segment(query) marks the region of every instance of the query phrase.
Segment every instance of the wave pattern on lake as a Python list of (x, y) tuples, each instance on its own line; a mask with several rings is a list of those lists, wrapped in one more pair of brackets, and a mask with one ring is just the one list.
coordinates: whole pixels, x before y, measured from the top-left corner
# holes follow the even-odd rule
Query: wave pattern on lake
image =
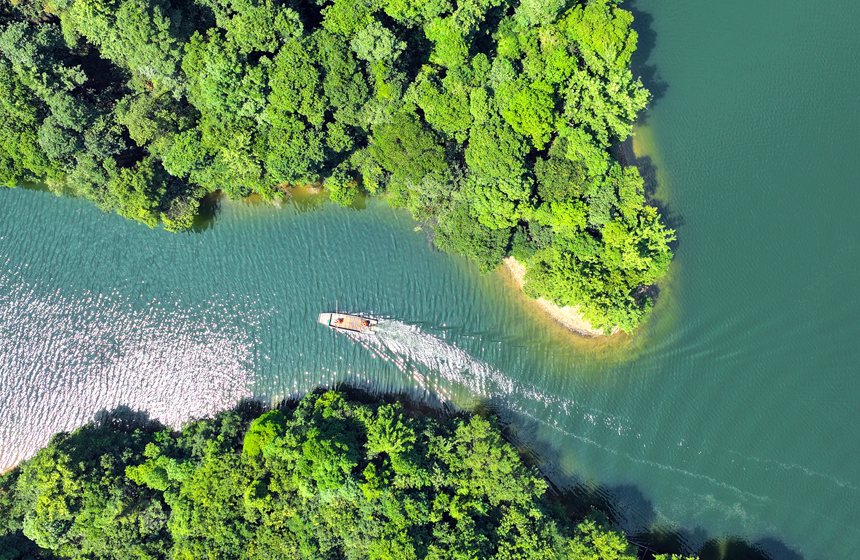
[[(703, 124), (658, 161), (673, 173), (677, 201), (690, 223), (680, 228), (678, 254), (649, 321), (630, 337), (578, 339), (544, 315), (501, 274), (482, 275), (464, 259), (438, 252), (408, 214), (371, 199), (363, 210), (345, 209), (321, 200), (285, 201), (279, 205), (223, 201), (211, 228), (176, 235), (106, 215), (82, 201), (18, 189), (0, 191), (0, 466), (29, 456), (57, 430), (71, 430), (95, 418), (101, 410), (126, 405), (172, 425), (228, 407), (247, 396), (272, 404), (321, 387), (355, 386), (374, 392), (495, 411), (512, 440), (561, 490), (592, 490), (630, 532), (681, 527), (689, 531), (677, 536), (691, 551), (715, 535), (778, 540), (812, 558), (842, 558), (860, 545), (860, 534), (853, 525), (860, 484), (855, 467), (860, 437), (850, 429), (857, 410), (857, 284), (857, 234), (827, 235), (828, 243), (790, 247), (790, 259), (769, 261), (795, 239), (782, 234), (769, 241), (750, 229), (730, 247), (737, 264), (727, 263), (725, 241), (750, 222), (757, 227), (772, 216), (771, 231), (784, 231), (784, 219), (770, 210), (739, 215), (740, 203), (716, 204), (722, 184), (686, 186), (677, 156), (697, 149)], [(336, 308), (383, 319), (374, 337), (348, 337), (316, 323), (317, 314)], [(832, 221), (847, 231), (851, 216), (831, 221), (832, 210), (804, 197), (804, 216), (818, 216), (806, 235), (822, 237)], [(785, 268), (800, 258), (808, 264), (796, 274)], [(755, 192), (755, 184), (723, 193)], [(709, 225), (709, 213), (720, 210), (720, 219)], [(657, 107), (671, 106), (673, 90)]]
[(192, 418), (206, 416), (251, 395), (253, 355), (247, 332), (218, 318), (226, 310), (216, 302), (204, 312), (183, 310), (180, 298), (172, 302), (153, 301), (141, 309), (119, 294), (40, 295), (38, 287), (22, 283), (12, 284), (0, 277), (0, 411), (0, 471), (10, 467), (19, 460), (30, 456), (57, 432), (70, 431), (93, 419), (97, 412), (127, 405), (173, 428)]
[(557, 425), (560, 417), (574, 416), (592, 426), (599, 426), (619, 435), (632, 434), (629, 423), (603, 411), (561, 396), (544, 391), (534, 385), (520, 381), (485, 362), (474, 357), (467, 351), (417, 326), (394, 320), (382, 320), (371, 334), (345, 333), (386, 361), (392, 362), (399, 370), (410, 376), (427, 392), (449, 400), (457, 398), (466, 388), (467, 401), (458, 400), (459, 405), (472, 407), (482, 402), (503, 403), (501, 413), (513, 411), (531, 416), (539, 411), (544, 420), (538, 420), (547, 425)]

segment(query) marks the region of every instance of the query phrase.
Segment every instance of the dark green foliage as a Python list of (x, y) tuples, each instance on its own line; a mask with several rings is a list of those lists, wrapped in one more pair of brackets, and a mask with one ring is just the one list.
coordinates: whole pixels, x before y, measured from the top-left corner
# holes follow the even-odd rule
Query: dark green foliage
[(129, 94), (118, 102), (116, 109), (116, 120), (125, 127), (131, 140), (139, 146), (147, 148), (150, 152), (162, 155), (174, 136), (180, 131), (190, 128), (196, 121), (196, 112), (191, 105), (175, 103), (168, 91), (150, 92)]
[(23, 533), (23, 519), (26, 512), (21, 499), (18, 498), (17, 489), (17, 482), (21, 473), (21, 469), (16, 469), (4, 475), (0, 475), (0, 560), (35, 560), (41, 558), (54, 558), (54, 555), (47, 550), (40, 547)]
[(419, 185), (426, 177), (435, 178), (444, 175), (447, 170), (443, 148), (433, 133), (425, 130), (415, 116), (407, 113), (401, 113), (395, 117), (392, 123), (379, 125), (374, 128), (369, 152), (398, 182), (410, 185)]
[(443, 422), (407, 414), (399, 404), (358, 404), (335, 392), (308, 394), (294, 409), (268, 412), (250, 422), (235, 412), (222, 412), (214, 419), (189, 424), (181, 433), (166, 430), (154, 433), (114, 423), (101, 427), (87, 426), (70, 435), (61, 434), (36, 456), (0, 478), (0, 543), (8, 545), (0, 558), (48, 558), (52, 553), (73, 559), (332, 559), (501, 559), (634, 560), (636, 549), (598, 512), (574, 524), (545, 502), (546, 483), (534, 468), (527, 467), (490, 420), (477, 416)]
[(50, 4), (27, 3), (27, 8), (51, 10), (42, 17), (9, 6), (0, 20), (0, 180), (9, 185), (41, 179), (57, 192), (70, 191), (129, 218), (175, 231), (190, 227), (200, 199), (216, 189), (236, 198), (256, 193), (267, 199), (281, 197), (289, 186), (323, 183), (337, 204), (349, 205), (362, 190), (381, 195), (436, 229), (437, 247), (470, 256), (484, 272), (498, 265), (518, 224), (526, 231), (548, 230), (539, 244), (531, 234), (515, 236), (510, 248), (529, 270), (527, 293), (581, 306), (595, 326), (633, 328), (650, 305), (636, 293), (662, 275), (671, 256), (667, 245), (673, 236), (647, 206), (634, 170), (622, 170), (606, 148), (630, 135), (632, 124), (650, 96), (629, 70), (637, 39), (630, 14), (611, 0), (566, 3), (555, 0), (338, 0), (311, 2), (272, 0), (59, 0)]
[(529, 262), (536, 252), (551, 245), (553, 240), (553, 228), (539, 225), (536, 221), (531, 221), (524, 225), (520, 225), (515, 229), (511, 242), (510, 255), (520, 262)]
[(458, 204), (454, 208), (439, 215), (439, 220), (436, 230), (435, 244), (442, 250), (461, 254), (475, 261), (483, 272), (496, 268), (504, 257), (510, 236), (510, 229), (491, 229), (474, 219), (469, 213), (465, 205)]
[(553, 144), (546, 158), (540, 158), (535, 162), (534, 170), (537, 181), (537, 191), (541, 200), (547, 203), (566, 203), (580, 197), (589, 185), (589, 180), (587, 169), (583, 164), (568, 157), (566, 148), (567, 144), (566, 139), (561, 138)]
[(58, 434), (49, 445), (15, 473), (17, 480), (14, 485), (15, 499), (13, 510), (17, 515), (26, 536), (39, 546), (63, 557), (86, 558), (158, 558), (170, 544), (166, 523), (168, 511), (159, 493), (137, 485), (125, 476), (126, 467), (142, 461), (144, 448), (152, 438), (152, 434), (118, 423), (106, 427), (87, 426), (70, 435)]

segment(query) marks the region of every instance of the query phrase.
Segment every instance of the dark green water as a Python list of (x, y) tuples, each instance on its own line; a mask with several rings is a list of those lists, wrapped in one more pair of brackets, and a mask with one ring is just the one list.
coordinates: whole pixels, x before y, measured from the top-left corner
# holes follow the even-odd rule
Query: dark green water
[[(84, 202), (30, 190), (0, 190), (0, 466), (30, 454), (56, 431), (81, 425), (102, 409), (126, 404), (172, 424), (227, 406), (246, 395), (273, 400), (342, 381), (376, 391), (402, 391), (429, 401), (492, 406), (561, 488), (595, 485), (628, 531), (679, 529), (681, 540), (691, 549), (725, 534), (749, 539), (777, 558), (849, 558), (860, 546), (860, 432), (855, 425), (860, 406), (860, 219), (860, 162), (854, 142), (860, 121), (857, 24), (860, 4), (832, 1), (794, 7), (769, 0), (759, 3), (638, 0), (634, 5), (643, 40), (637, 67), (658, 95), (636, 140), (638, 154), (679, 237), (676, 259), (651, 321), (632, 336), (603, 341), (577, 339), (545, 318), (498, 273), (482, 276), (461, 259), (436, 252), (408, 216), (371, 200), (363, 210), (345, 210), (307, 198), (275, 207), (244, 202), (223, 202), (214, 221), (200, 232), (175, 235), (102, 214)], [(315, 323), (316, 313), (334, 308), (338, 306), (387, 318), (375, 339), (359, 340), (330, 332)]]

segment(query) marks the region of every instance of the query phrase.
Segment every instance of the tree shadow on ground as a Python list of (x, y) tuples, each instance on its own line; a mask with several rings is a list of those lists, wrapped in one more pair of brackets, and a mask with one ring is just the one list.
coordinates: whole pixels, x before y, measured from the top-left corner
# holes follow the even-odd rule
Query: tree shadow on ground
[(696, 554), (703, 560), (804, 560), (802, 555), (775, 537), (763, 536), (754, 542), (733, 536), (715, 536), (704, 527), (681, 528), (665, 526), (661, 523), (656, 509), (644, 490), (635, 484), (606, 485), (595, 483), (564, 471), (561, 450), (540, 437), (541, 422), (508, 408), (505, 402), (498, 398), (492, 398), (483, 407), (498, 415), (504, 435), (520, 452), (525, 461), (538, 468), (550, 483), (549, 500), (553, 507), (563, 512), (573, 521), (580, 519), (593, 509), (604, 511), (614, 523), (625, 531), (629, 540), (639, 548), (638, 558), (648, 560), (659, 554)]

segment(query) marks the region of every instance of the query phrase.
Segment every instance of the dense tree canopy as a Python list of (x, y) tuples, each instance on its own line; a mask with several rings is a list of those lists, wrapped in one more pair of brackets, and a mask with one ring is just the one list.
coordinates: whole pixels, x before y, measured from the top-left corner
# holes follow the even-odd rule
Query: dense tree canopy
[(545, 499), (547, 485), (536, 470), (525, 465), (491, 420), (476, 416), (444, 422), (406, 413), (400, 404), (361, 404), (346, 400), (340, 392), (310, 393), (295, 406), (261, 414), (225, 412), (212, 419), (192, 423), (181, 431), (142, 429), (124, 421), (85, 426), (72, 434), (58, 434), (48, 446), (0, 480), (0, 558), (57, 557), (84, 559), (373, 559), (495, 559), (636, 560), (636, 548), (597, 511), (575, 521)]
[(528, 267), (527, 292), (564, 304), (576, 303), (595, 327), (633, 329), (650, 305), (639, 289), (660, 279), (669, 264), (672, 232), (664, 228), (654, 210), (646, 205), (638, 171), (618, 165), (607, 148), (625, 138), (650, 95), (628, 69), (637, 40), (630, 13), (617, 7), (615, 0), (211, 0), (25, 0), (0, 7), (0, 178), (7, 186), (33, 179), (90, 199), (103, 208), (152, 226), (162, 222), (170, 231), (188, 228), (203, 196), (217, 189), (233, 196), (281, 197), (291, 185), (323, 183), (337, 203), (349, 205), (361, 190), (381, 195), (436, 228), (439, 247), (465, 254), (489, 270), (511, 251)]

